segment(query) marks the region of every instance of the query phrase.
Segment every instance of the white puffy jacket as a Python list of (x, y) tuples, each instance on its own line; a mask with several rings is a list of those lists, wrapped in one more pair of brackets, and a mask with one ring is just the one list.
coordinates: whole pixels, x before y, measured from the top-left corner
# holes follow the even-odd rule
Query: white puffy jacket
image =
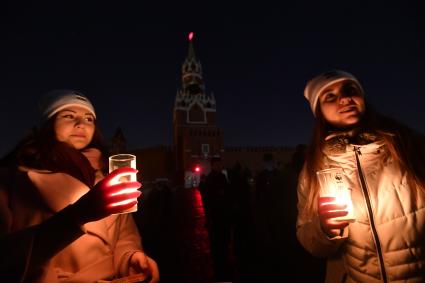
[(301, 171), (298, 187), (298, 203), (297, 236), (301, 244), (313, 255), (328, 258), (326, 282), (425, 282), (425, 195), (420, 189), (410, 188), (407, 181), (409, 177), (405, 169), (391, 159), (383, 142), (375, 142), (364, 145), (347, 144), (344, 150), (336, 153), (326, 152), (326, 165), (330, 167), (342, 167), (352, 190), (352, 198), (356, 220), (345, 229), (343, 236), (329, 238), (322, 230), (317, 216), (312, 219), (307, 219), (302, 212), (305, 207), (309, 188), (304, 179), (305, 171)]

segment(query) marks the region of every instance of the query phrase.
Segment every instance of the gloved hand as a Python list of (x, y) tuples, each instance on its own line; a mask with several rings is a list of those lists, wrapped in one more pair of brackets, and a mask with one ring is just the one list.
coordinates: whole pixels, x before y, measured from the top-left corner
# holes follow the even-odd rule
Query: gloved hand
[[(129, 174), (136, 174), (139, 170), (128, 167), (123, 167), (113, 171), (102, 180), (95, 185), (92, 189), (71, 205), (69, 213), (74, 221), (81, 225), (93, 221), (99, 220), (112, 214), (122, 212), (132, 207), (137, 204), (137, 198), (141, 195), (141, 191), (136, 190), (132, 192), (119, 193), (123, 190), (130, 189), (137, 189), (141, 187), (141, 183), (136, 181), (132, 182), (122, 182), (123, 178), (122, 177)], [(127, 204), (126, 201), (130, 201)]]

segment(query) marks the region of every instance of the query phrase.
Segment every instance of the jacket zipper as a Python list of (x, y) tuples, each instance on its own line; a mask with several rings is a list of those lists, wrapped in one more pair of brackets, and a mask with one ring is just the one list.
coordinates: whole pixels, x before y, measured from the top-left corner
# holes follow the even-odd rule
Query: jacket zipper
[(384, 283), (388, 282), (387, 279), (385, 267), (383, 259), (382, 251), (380, 242), (376, 228), (370, 199), (366, 184), (365, 179), (360, 162), (359, 157), (361, 154), (360, 148), (358, 147), (354, 147), (354, 150), (356, 159), (357, 167), (360, 179), (362, 191), (364, 196), (366, 200), (367, 208), (369, 216), (370, 224), (371, 228), (374, 238), (377, 250), (380, 265), (382, 278)]

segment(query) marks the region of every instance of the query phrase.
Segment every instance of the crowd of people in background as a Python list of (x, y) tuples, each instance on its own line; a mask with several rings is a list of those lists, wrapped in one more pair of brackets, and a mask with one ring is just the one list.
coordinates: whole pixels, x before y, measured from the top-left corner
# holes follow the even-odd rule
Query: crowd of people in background
[[(296, 147), (291, 159), (288, 163), (280, 163), (271, 152), (263, 155), (263, 169), (259, 171), (251, 171), (243, 164), (236, 162), (232, 167), (224, 168), (223, 161), (218, 158), (211, 160), (211, 174), (201, 175), (199, 186), (191, 189), (173, 187), (170, 183), (161, 183), (144, 192), (141, 202), (141, 209), (136, 214), (144, 239), (145, 247), (149, 253), (157, 257), (159, 265), (168, 266), (174, 273), (174, 282), (192, 282), (183, 280), (179, 281), (176, 276), (187, 262), (180, 263), (170, 260), (168, 253), (179, 254), (180, 240), (170, 236), (173, 229), (168, 222), (170, 218), (177, 223), (181, 223), (176, 214), (180, 213), (180, 208), (173, 207), (173, 195), (179, 191), (199, 190), (205, 215), (205, 228), (208, 232), (209, 240), (209, 250), (213, 274), (210, 282), (285, 282), (285, 278), (294, 276), (301, 282), (324, 282), (325, 264), (324, 259), (313, 257), (300, 245), (296, 238), (296, 220), (297, 216), (296, 195), (297, 179), (305, 158), (306, 146), (301, 144)], [(164, 272), (161, 278), (167, 277), (169, 272)]]
[[(266, 153), (263, 157), (263, 169), (258, 172), (252, 172), (245, 166), (237, 162), (233, 167), (224, 169), (219, 159), (212, 159), (212, 171), (206, 176), (202, 177), (199, 187), (204, 205), (211, 245), (211, 251), (215, 282), (273, 282), (278, 278), (286, 277), (290, 275), (309, 282), (322, 282), (324, 277), (324, 261), (310, 256), (299, 244), (296, 238), (295, 227), (297, 215), (296, 200), (296, 188), (298, 176), (303, 164), (306, 150), (306, 145), (300, 144), (296, 148), (291, 161), (283, 166), (279, 166), (272, 153)], [(307, 267), (311, 271), (303, 272)]]

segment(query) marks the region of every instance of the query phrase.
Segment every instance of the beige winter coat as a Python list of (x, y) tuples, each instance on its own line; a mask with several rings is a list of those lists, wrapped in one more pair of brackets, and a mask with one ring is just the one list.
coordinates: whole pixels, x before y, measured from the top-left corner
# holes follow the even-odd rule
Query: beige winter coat
[(356, 221), (348, 226), (341, 237), (329, 238), (323, 233), (317, 216), (311, 219), (304, 216), (302, 212), (306, 204), (306, 198), (309, 190), (304, 180), (305, 170), (300, 175), (298, 189), (298, 206), (299, 214), (297, 222), (297, 237), (306, 250), (316, 256), (328, 258), (326, 282), (425, 282), (425, 195), (418, 189), (409, 187), (407, 180), (409, 177), (404, 169), (400, 168), (399, 164), (390, 159), (385, 145), (381, 142), (375, 142), (365, 145), (357, 146), (349, 144), (339, 152), (326, 152), (327, 156), (326, 163), (327, 167), (342, 167), (349, 180), (349, 186), (352, 190), (352, 197)]
[[(52, 241), (60, 241), (68, 234), (82, 233), (82, 235), (58, 253), (44, 265), (41, 274), (27, 274), (24, 282), (43, 282), (47, 283), (64, 282), (95, 282), (99, 279), (111, 278), (117, 275), (127, 275), (129, 267), (129, 258), (136, 251), (141, 249), (141, 241), (138, 231), (131, 214), (112, 215), (99, 221), (89, 222), (81, 227), (69, 221), (56, 212), (60, 211), (76, 200), (89, 190), (83, 183), (69, 175), (62, 173), (53, 173), (31, 170), (25, 170), (18, 175), (18, 179), (10, 187), (0, 184), (0, 237), (14, 235), (7, 238), (8, 246), (2, 248), (17, 247), (10, 252), (0, 252), (0, 262), (3, 269), (9, 262), (13, 269), (9, 268), (7, 274), (2, 274), (3, 278), (11, 278), (15, 280), (25, 274), (25, 269), (32, 256), (31, 251), (34, 244), (35, 231), (25, 228), (44, 222), (51, 231)], [(44, 221), (47, 219), (55, 219), (52, 221)]]

